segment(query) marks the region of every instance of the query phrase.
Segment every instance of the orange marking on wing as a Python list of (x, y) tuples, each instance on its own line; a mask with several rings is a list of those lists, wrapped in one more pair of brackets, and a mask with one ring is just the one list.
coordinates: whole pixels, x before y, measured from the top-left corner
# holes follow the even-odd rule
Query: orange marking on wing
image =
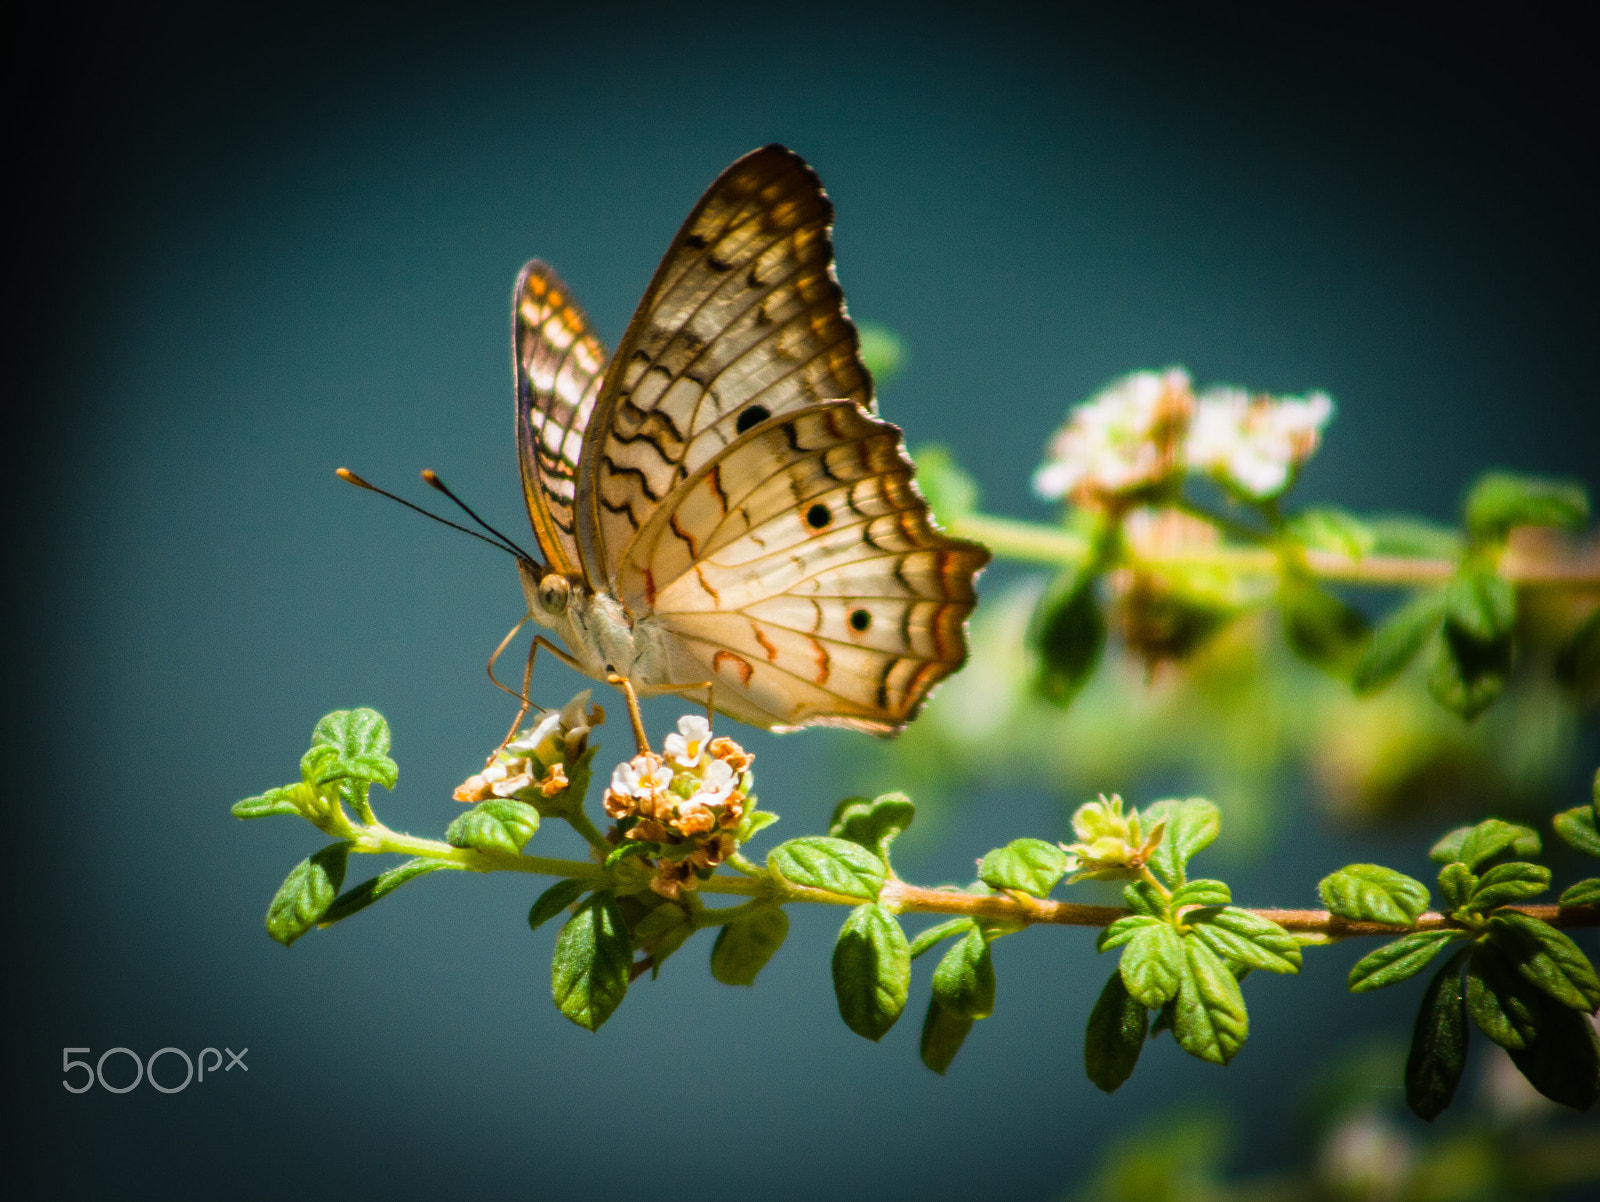
[(812, 646), (817, 662), (818, 676), (815, 683), (820, 686), (826, 686), (831, 670), (831, 660), (825, 648), (816, 638), (807, 636)]
[(737, 654), (724, 650), (718, 650), (713, 657), (712, 664), (713, 671), (720, 674), (724, 672), (723, 665), (724, 658), (732, 663), (734, 673), (739, 677), (741, 686), (747, 687), (753, 673), (753, 666), (746, 660)]
[(779, 651), (764, 634), (760, 626), (752, 620), (751, 627), (755, 639), (761, 645), (767, 656), (769, 662), (775, 663)]
[(652, 570), (646, 567), (643, 571), (643, 579), (647, 602), (653, 609), (656, 602), (657, 590)]
[(700, 565), (695, 563), (694, 568), (698, 580), (702, 587), (711, 597), (716, 605), (720, 608), (720, 597), (716, 590), (712, 588), (706, 580)]
[(683, 541), (688, 547), (691, 559), (699, 559), (699, 554), (696, 543), (692, 536), (683, 530), (678, 521), (675, 511), (669, 518), (669, 523), (673, 533)]

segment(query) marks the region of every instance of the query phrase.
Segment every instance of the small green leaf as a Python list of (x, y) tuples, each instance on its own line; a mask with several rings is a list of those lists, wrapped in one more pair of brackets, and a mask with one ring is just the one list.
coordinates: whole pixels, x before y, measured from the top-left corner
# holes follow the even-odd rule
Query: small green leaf
[(1452, 863), (1445, 866), (1441, 871), (1438, 878), (1439, 887), (1449, 909), (1456, 909), (1464, 906), (1477, 888), (1479, 878), (1462, 863)]
[(355, 886), (336, 897), (319, 920), (319, 925), (327, 926), (351, 916), (381, 899), (408, 881), (448, 866), (446, 862), (418, 856)]
[(711, 968), (713, 978), (728, 985), (752, 986), (761, 970), (785, 941), (789, 928), (789, 917), (780, 907), (757, 910), (749, 916), (723, 926), (712, 949)]
[(942, 527), (949, 528), (971, 513), (976, 508), (980, 495), (979, 487), (973, 477), (960, 467), (950, 449), (941, 445), (933, 444), (919, 447), (913, 452), (917, 484)]
[(1499, 906), (1525, 900), (1544, 892), (1549, 888), (1551, 873), (1548, 868), (1527, 862), (1514, 861), (1493, 866), (1483, 874), (1467, 902), (1465, 908), (1474, 912), (1485, 913)]
[(856, 907), (842, 927), (833, 953), (832, 972), (840, 1015), (851, 1031), (876, 1042), (894, 1025), (904, 1007), (909, 986), (910, 970), (909, 946), (896, 916), (879, 904), (871, 903)]
[(591, 886), (572, 878), (565, 878), (557, 881), (541, 893), (530, 909), (528, 916), (528, 924), (531, 930), (535, 930), (577, 901)]
[(1600, 905), (1600, 878), (1589, 878), (1571, 885), (1560, 895), (1559, 902), (1560, 906)]
[(753, 809), (747, 811), (741, 819), (735, 834), (736, 841), (741, 844), (746, 843), (762, 830), (779, 820), (779, 814)]
[(909, 956), (914, 961), (948, 937), (976, 929), (972, 919), (966, 918), (954, 918), (921, 931), (909, 944)]
[(362, 708), (329, 713), (316, 724), (306, 759), (310, 760), (320, 747), (332, 748), (336, 754), (331, 759), (317, 756), (317, 778), (307, 783), (326, 783), (340, 778), (381, 784), (392, 791), (397, 781), (398, 767), (389, 756), (391, 737), (387, 722), (376, 710)]
[(842, 896), (867, 900), (876, 899), (887, 877), (887, 867), (880, 857), (856, 843), (841, 838), (812, 836), (794, 839), (779, 845), (769, 853), (767, 864), (783, 878), (795, 885), (821, 890)]
[(1248, 1016), (1237, 978), (1206, 944), (1192, 934), (1182, 938), (1180, 980), (1173, 1020), (1174, 1037), (1184, 1050), (1200, 1059), (1219, 1064), (1227, 1064), (1242, 1046), (1248, 1034)]
[(295, 866), (288, 875), (269, 904), (265, 928), (273, 939), (287, 947), (321, 920), (339, 893), (344, 878), (350, 843), (342, 841), (327, 846)]
[(631, 930), (631, 943), (648, 955), (652, 971), (652, 980), (658, 974), (662, 965), (695, 933), (696, 927), (683, 907), (675, 903), (663, 901), (634, 923)]
[(834, 811), (829, 831), (829, 836), (853, 842), (875, 852), (887, 862), (892, 842), (912, 823), (916, 808), (903, 793), (884, 793), (874, 799), (852, 798), (841, 801)]
[(1135, 1067), (1147, 1033), (1149, 1022), (1148, 1010), (1130, 996), (1119, 972), (1112, 972), (1092, 1011), (1087, 1024), (1084, 1055), (1087, 1077), (1103, 1092), (1112, 1093), (1130, 1077)]
[(1556, 832), (1568, 845), (1585, 854), (1600, 858), (1600, 830), (1597, 826), (1594, 807), (1586, 805), (1567, 810), (1554, 816), (1552, 824)]
[(1541, 843), (1538, 832), (1529, 827), (1492, 818), (1471, 827), (1457, 828), (1440, 839), (1430, 851), (1430, 858), (1439, 863), (1460, 862), (1473, 869), (1501, 855), (1510, 854), (1525, 858), (1540, 855)]
[(1357, 561), (1370, 553), (1377, 544), (1378, 536), (1371, 526), (1344, 510), (1335, 508), (1309, 508), (1295, 515), (1286, 523), (1285, 534), (1305, 549), (1339, 554)]
[(1463, 542), (1457, 531), (1408, 516), (1384, 515), (1367, 519), (1367, 524), (1377, 538), (1373, 553), (1392, 556), (1455, 560), (1463, 553)]
[(1464, 933), (1451, 930), (1431, 930), (1411, 933), (1380, 947), (1357, 962), (1348, 974), (1348, 987), (1351, 993), (1368, 992), (1395, 984), (1422, 972), (1445, 946)]
[(1190, 798), (1186, 800), (1165, 800), (1154, 803), (1141, 813), (1141, 825), (1148, 831), (1159, 823), (1165, 823), (1165, 831), (1160, 843), (1150, 857), (1149, 866), (1164, 878), (1170, 888), (1183, 884), (1188, 861), (1217, 838), (1220, 832), (1221, 814), (1217, 806), (1205, 798)]
[(1147, 881), (1134, 881), (1124, 887), (1123, 896), (1127, 904), (1135, 913), (1165, 920), (1169, 913), (1167, 902)]
[(632, 942), (610, 892), (595, 892), (584, 900), (563, 927), (556, 942), (552, 963), (552, 995), (558, 1009), (575, 1024), (595, 1032), (619, 1006), (628, 988), (632, 966)]
[(1516, 594), (1512, 585), (1496, 573), (1484, 571), (1469, 571), (1456, 576), (1445, 588), (1447, 621), (1479, 643), (1488, 643), (1509, 633), (1514, 625), (1516, 610)]
[(1579, 1110), (1588, 1110), (1600, 1097), (1600, 1040), (1592, 1023), (1581, 1014), (1535, 993), (1530, 998), (1539, 1012), (1536, 1017), (1537, 1037), (1529, 1049), (1508, 1051), (1512, 1060), (1525, 1077), (1540, 1093), (1561, 1104)]
[(1172, 912), (1176, 913), (1180, 908), (1188, 906), (1210, 906), (1225, 905), (1231, 902), (1231, 889), (1222, 881), (1202, 878), (1190, 881), (1173, 891), (1169, 904)]
[(630, 840), (625, 838), (606, 854), (602, 867), (609, 869), (626, 859), (645, 858), (662, 853), (661, 846), (653, 843)]
[(1390, 614), (1378, 627), (1352, 670), (1352, 683), (1357, 693), (1368, 694), (1380, 690), (1402, 672), (1439, 627), (1444, 618), (1445, 602), (1443, 589), (1420, 594)]
[(302, 782), (296, 784), (273, 789), (263, 794), (236, 802), (231, 808), (232, 815), (241, 819), (249, 819), (275, 815), (298, 815), (302, 813), (302, 809), (295, 799), (306, 795), (310, 792)]
[(950, 1014), (975, 1020), (986, 1018), (994, 1011), (995, 977), (988, 941), (981, 931), (973, 930), (950, 948), (942, 958), (934, 973), (932, 981), (933, 996)]
[(1119, 961), (1119, 970), (1130, 995), (1146, 1007), (1157, 1008), (1175, 996), (1178, 991), (1184, 969), (1183, 945), (1176, 931), (1167, 924), (1159, 923), (1143, 927), (1132, 934)]
[(1163, 924), (1160, 919), (1144, 914), (1134, 914), (1117, 919), (1102, 931), (1096, 941), (1096, 952), (1103, 952), (1125, 944), (1142, 928)]
[(1521, 1050), (1531, 1046), (1537, 1035), (1537, 1020), (1541, 1010), (1539, 999), (1530, 997), (1535, 991), (1516, 971), (1498, 947), (1489, 941), (1473, 944), (1466, 977), (1466, 1001), (1468, 1012), (1476, 1026), (1493, 1041), (1510, 1050)]
[(900, 372), (905, 356), (905, 349), (901, 338), (892, 330), (876, 322), (862, 321), (857, 324), (860, 359), (871, 375), (875, 384), (880, 388)]
[(1502, 541), (1512, 528), (1525, 525), (1548, 526), (1572, 530), (1581, 529), (1588, 519), (1590, 509), (1587, 494), (1581, 483), (1492, 471), (1480, 478), (1469, 492), (1464, 507), (1465, 522), (1469, 533), (1476, 542)]
[(1489, 936), (1504, 952), (1524, 978), (1567, 1006), (1590, 1013), (1600, 1006), (1600, 979), (1586, 956), (1568, 936), (1546, 923), (1514, 910), (1500, 910), (1489, 917)]
[(517, 855), (539, 827), (539, 812), (530, 804), (509, 798), (491, 798), (472, 807), (452, 821), (446, 831), (446, 840), (451, 846)]
[(1449, 1106), (1465, 1066), (1468, 1036), (1461, 967), (1471, 949), (1463, 947), (1440, 969), (1425, 992), (1415, 1024), (1405, 1074), (1406, 1100), (1413, 1113), (1429, 1122)]
[(919, 1053), (923, 1064), (943, 1077), (971, 1029), (974, 1019), (954, 1015), (940, 1005), (936, 997), (931, 997), (920, 1036)]
[(1467, 721), (1473, 720), (1491, 705), (1504, 690), (1512, 668), (1515, 650), (1513, 641), (1508, 635), (1486, 642), (1477, 641), (1448, 620), (1444, 626), (1428, 681), (1429, 692), (1438, 704)]
[(1108, 628), (1096, 594), (1096, 575), (1092, 572), (1069, 571), (1062, 574), (1041, 599), (1030, 623), (1029, 640), (1037, 655), (1034, 685), (1043, 698), (1060, 707), (1067, 707), (1097, 667), (1103, 653)]
[(979, 868), (979, 878), (993, 889), (1013, 889), (1040, 898), (1047, 896), (1065, 873), (1069, 863), (1068, 855), (1058, 846), (1036, 838), (1022, 838), (985, 854)]
[(1349, 677), (1358, 661), (1362, 659), (1370, 631), (1370, 624), (1362, 613), (1335, 595), (1307, 581), (1286, 582), (1279, 599), (1286, 640), (1291, 649), (1304, 660), (1340, 678)]
[(1225, 906), (1216, 910), (1204, 909), (1192, 912), (1186, 918), (1192, 933), (1223, 959), (1247, 967), (1283, 974), (1299, 973), (1302, 962), (1301, 946), (1288, 931), (1272, 920), (1247, 910), (1231, 906)]
[(1430, 900), (1429, 890), (1423, 883), (1395, 870), (1372, 864), (1351, 864), (1324, 878), (1318, 885), (1319, 896), (1332, 914), (1353, 921), (1368, 921), (1401, 925), (1410, 925), (1426, 910)]

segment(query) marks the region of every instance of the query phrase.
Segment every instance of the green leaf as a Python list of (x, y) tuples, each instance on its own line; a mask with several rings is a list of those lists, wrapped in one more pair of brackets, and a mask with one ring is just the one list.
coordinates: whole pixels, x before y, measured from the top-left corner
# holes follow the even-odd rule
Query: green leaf
[(1038, 659), (1034, 682), (1039, 693), (1051, 703), (1065, 708), (1095, 671), (1103, 653), (1108, 628), (1096, 595), (1096, 574), (1071, 571), (1062, 574), (1041, 599), (1030, 623), (1029, 641)]
[(871, 375), (875, 384), (880, 388), (900, 372), (905, 355), (902, 339), (894, 332), (877, 322), (863, 321), (857, 324), (860, 359)]
[(933, 444), (919, 447), (913, 454), (916, 470), (916, 482), (941, 526), (949, 528), (971, 513), (976, 507), (981, 493), (973, 477), (960, 467), (951, 451), (945, 446)]
[(1588, 878), (1570, 886), (1560, 895), (1559, 902), (1560, 906), (1600, 905), (1600, 878)]
[(995, 995), (995, 977), (988, 940), (976, 928), (952, 946), (942, 958), (933, 975), (932, 986), (934, 998), (951, 1014), (976, 1020), (986, 1018), (993, 1012)]
[(1567, 1006), (1592, 1014), (1600, 1005), (1600, 981), (1587, 957), (1568, 936), (1544, 922), (1513, 910), (1500, 910), (1489, 917), (1489, 936), (1504, 952), (1524, 978)]
[(1202, 941), (1192, 934), (1182, 938), (1180, 980), (1173, 1020), (1174, 1035), (1180, 1047), (1197, 1058), (1219, 1064), (1227, 1064), (1242, 1046), (1248, 1034), (1248, 1016), (1237, 979), (1224, 962)]
[(1524, 858), (1540, 855), (1541, 842), (1537, 831), (1529, 827), (1492, 818), (1471, 827), (1457, 828), (1440, 839), (1430, 851), (1430, 858), (1439, 863), (1461, 862), (1471, 869), (1507, 853)]
[(1556, 678), (1563, 684), (1581, 695), (1587, 694), (1600, 685), (1600, 607), (1597, 607), (1557, 651), (1554, 666)]
[(1102, 931), (1096, 941), (1096, 952), (1103, 952), (1127, 944), (1139, 930), (1150, 926), (1165, 925), (1160, 919), (1145, 914), (1134, 914), (1117, 919)]
[(1477, 642), (1487, 643), (1507, 634), (1513, 629), (1516, 611), (1516, 594), (1512, 585), (1496, 573), (1478, 570), (1462, 573), (1451, 580), (1445, 587), (1447, 621)]
[(1463, 543), (1461, 537), (1455, 530), (1433, 524), (1413, 517), (1401, 515), (1384, 515), (1367, 518), (1367, 524), (1377, 538), (1372, 553), (1393, 556), (1455, 560), (1463, 553)]
[(1600, 857), (1600, 830), (1597, 826), (1594, 807), (1586, 805), (1567, 810), (1554, 816), (1552, 824), (1557, 834), (1571, 847), (1590, 856)]
[(1431, 930), (1410, 933), (1380, 947), (1357, 962), (1350, 970), (1347, 983), (1350, 993), (1367, 992), (1386, 987), (1407, 979), (1423, 971), (1446, 945), (1464, 933), (1452, 930)]
[(1358, 661), (1362, 659), (1370, 630), (1370, 624), (1362, 613), (1335, 595), (1307, 581), (1286, 582), (1279, 599), (1287, 644), (1300, 658), (1341, 678), (1349, 677)]
[(1086, 1032), (1084, 1055), (1087, 1077), (1103, 1092), (1112, 1093), (1130, 1077), (1137, 1063), (1148, 1030), (1149, 1018), (1147, 1009), (1130, 996), (1119, 972), (1112, 972), (1090, 1015)]
[(1173, 891), (1169, 904), (1172, 912), (1176, 913), (1180, 908), (1188, 906), (1210, 906), (1225, 905), (1231, 902), (1231, 890), (1223, 881), (1202, 878), (1190, 881)]
[(851, 798), (841, 801), (834, 811), (829, 830), (829, 836), (854, 842), (879, 855), (884, 861), (888, 861), (891, 843), (912, 823), (916, 808), (903, 793), (885, 793), (873, 799)]
[(1148, 1008), (1157, 1008), (1175, 996), (1179, 988), (1185, 964), (1183, 945), (1177, 933), (1170, 925), (1159, 923), (1143, 927), (1132, 934), (1119, 961), (1119, 970), (1130, 995)]
[(1449, 1106), (1465, 1066), (1468, 1036), (1461, 967), (1470, 950), (1463, 947), (1440, 969), (1426, 990), (1416, 1020), (1405, 1072), (1406, 1101), (1414, 1114), (1429, 1122)]
[(319, 920), (319, 925), (327, 926), (351, 916), (386, 896), (408, 881), (448, 866), (446, 862), (426, 857), (417, 857), (405, 862), (355, 886), (336, 897)]
[(779, 820), (779, 814), (752, 809), (747, 811), (741, 819), (735, 834), (736, 841), (741, 844), (746, 843), (762, 830)]
[(909, 947), (897, 918), (883, 906), (873, 903), (857, 906), (841, 928), (833, 953), (832, 973), (840, 1014), (847, 1026), (857, 1034), (876, 1042), (895, 1024), (906, 1002), (910, 975)]
[(1352, 670), (1352, 683), (1358, 695), (1379, 691), (1401, 673), (1443, 622), (1445, 606), (1443, 589), (1420, 594), (1390, 614), (1377, 628)]
[(1219, 808), (1205, 798), (1190, 798), (1186, 800), (1163, 800), (1150, 805), (1140, 814), (1143, 829), (1150, 830), (1158, 823), (1166, 823), (1166, 828), (1160, 843), (1150, 857), (1149, 866), (1161, 875), (1171, 888), (1183, 883), (1188, 861), (1217, 838), (1220, 831), (1221, 816)]
[(323, 918), (342, 887), (350, 844), (342, 841), (327, 846), (295, 866), (288, 875), (269, 904), (266, 919), (266, 928), (270, 936), (285, 946), (290, 945)]
[(1165, 920), (1169, 913), (1167, 901), (1146, 881), (1134, 881), (1124, 887), (1123, 896), (1127, 904), (1135, 913)]
[(627, 993), (632, 966), (632, 942), (610, 892), (596, 892), (587, 897), (564, 925), (556, 941), (552, 964), (552, 995), (558, 1009), (575, 1024), (594, 1032), (612, 1015)]
[(472, 807), (452, 821), (446, 831), (446, 840), (451, 846), (518, 855), (539, 827), (539, 812), (530, 804), (510, 798), (491, 798)]
[(1336, 508), (1310, 508), (1297, 513), (1286, 523), (1285, 534), (1305, 549), (1343, 555), (1353, 560), (1359, 560), (1371, 552), (1378, 542), (1378, 534), (1371, 526), (1346, 511)]
[(1466, 909), (1481, 913), (1487, 912), (1499, 906), (1525, 900), (1544, 892), (1549, 888), (1551, 873), (1548, 868), (1527, 862), (1514, 861), (1493, 866), (1484, 873), (1466, 904)]
[(1525, 525), (1546, 526), (1572, 530), (1581, 529), (1588, 520), (1590, 509), (1587, 494), (1582, 483), (1491, 471), (1479, 479), (1468, 493), (1464, 508), (1465, 523), (1471, 538), (1482, 543), (1503, 540), (1512, 528)]
[(1529, 995), (1537, 992), (1519, 975), (1500, 949), (1490, 942), (1480, 942), (1473, 945), (1467, 970), (1466, 985), (1467, 1010), (1475, 1025), (1489, 1038), (1509, 1050), (1520, 1050), (1531, 1047), (1537, 1035), (1537, 1021), (1542, 1011), (1539, 1000)]
[(1069, 857), (1059, 846), (1034, 838), (1022, 838), (987, 853), (979, 866), (979, 879), (994, 889), (1012, 889), (1040, 898), (1047, 896), (1065, 873), (1069, 863)]
[(626, 859), (643, 858), (661, 854), (664, 849), (660, 845), (648, 842), (630, 840), (625, 838), (606, 854), (602, 867), (609, 869)]
[(577, 901), (591, 886), (572, 878), (562, 878), (541, 893), (530, 909), (528, 916), (528, 924), (531, 930), (535, 930)]
[(1438, 704), (1467, 721), (1475, 719), (1498, 698), (1506, 686), (1514, 660), (1514, 642), (1508, 635), (1486, 642), (1480, 642), (1464, 632), (1452, 622), (1446, 621), (1428, 680), (1429, 691)]
[(236, 802), (231, 808), (232, 815), (241, 819), (249, 819), (275, 815), (299, 815), (303, 811), (294, 799), (306, 795), (309, 791), (303, 783), (273, 789), (263, 794)]
[[(377, 711), (364, 707), (351, 710), (334, 711), (320, 719), (313, 732), (311, 749), (303, 760), (303, 768), (309, 759), (317, 764), (316, 779), (307, 783), (326, 783), (340, 778), (381, 784), (392, 791), (397, 781), (398, 769), (394, 760), (389, 757), (391, 738), (387, 722)], [(317, 750), (322, 747), (331, 748), (336, 754), (330, 758)]]
[(1372, 864), (1351, 864), (1324, 878), (1318, 885), (1318, 893), (1330, 913), (1348, 920), (1410, 925), (1427, 909), (1430, 899), (1429, 891), (1423, 883), (1395, 870)]
[(909, 944), (909, 956), (914, 961), (948, 937), (976, 929), (972, 918), (954, 918), (921, 931)]
[(1438, 883), (1449, 909), (1456, 909), (1465, 905), (1478, 886), (1478, 877), (1462, 863), (1447, 864), (1441, 871), (1438, 878)]
[(924, 1065), (943, 1076), (971, 1030), (974, 1020), (955, 1015), (944, 1009), (935, 997), (931, 997), (920, 1036), (919, 1053)]
[(1244, 966), (1282, 974), (1294, 974), (1300, 971), (1302, 960), (1301, 946), (1291, 934), (1274, 921), (1245, 909), (1226, 906), (1214, 911), (1207, 909), (1192, 912), (1186, 917), (1192, 933), (1223, 959)]
[(752, 986), (761, 970), (785, 941), (789, 928), (789, 916), (780, 908), (774, 907), (755, 911), (750, 916), (722, 926), (712, 950), (711, 969), (713, 977), (723, 984)]
[(1538, 1035), (1530, 1049), (1509, 1051), (1513, 1061), (1529, 1082), (1541, 1093), (1560, 1104), (1586, 1111), (1600, 1098), (1600, 1040), (1592, 1023), (1578, 1012), (1555, 1003), (1535, 993), (1531, 997), (1539, 1011), (1536, 1020)]
[(841, 896), (869, 900), (876, 899), (887, 877), (887, 867), (880, 857), (856, 843), (841, 838), (813, 836), (790, 840), (773, 849), (767, 860), (768, 867), (792, 884), (825, 891)]

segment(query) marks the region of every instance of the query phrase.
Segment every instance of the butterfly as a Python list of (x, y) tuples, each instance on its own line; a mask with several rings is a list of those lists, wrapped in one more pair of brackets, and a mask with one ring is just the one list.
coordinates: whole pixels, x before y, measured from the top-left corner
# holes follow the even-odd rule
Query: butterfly
[(679, 229), (611, 359), (557, 273), (537, 259), (521, 270), (513, 299), (517, 442), (524, 494), (543, 562), (518, 559), (529, 616), (565, 643), (568, 662), (598, 680), (620, 677), (641, 695), (705, 690), (714, 708), (750, 725), (782, 732), (817, 723), (894, 734), (913, 717), (935, 684), (963, 664), (976, 575), (990, 559), (986, 548), (942, 533), (917, 488), (899, 428), (876, 417), (872, 385), (835, 273), (830, 235), (834, 209), (809, 165), (783, 146), (770, 145), (739, 158), (710, 186)]

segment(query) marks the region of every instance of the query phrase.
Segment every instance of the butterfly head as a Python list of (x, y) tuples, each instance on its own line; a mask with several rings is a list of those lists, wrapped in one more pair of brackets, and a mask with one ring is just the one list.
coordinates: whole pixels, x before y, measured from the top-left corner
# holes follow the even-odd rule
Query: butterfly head
[(534, 560), (518, 558), (518, 566), (523, 592), (531, 614), (542, 624), (550, 625), (568, 610), (572, 591), (572, 582), (559, 572)]

